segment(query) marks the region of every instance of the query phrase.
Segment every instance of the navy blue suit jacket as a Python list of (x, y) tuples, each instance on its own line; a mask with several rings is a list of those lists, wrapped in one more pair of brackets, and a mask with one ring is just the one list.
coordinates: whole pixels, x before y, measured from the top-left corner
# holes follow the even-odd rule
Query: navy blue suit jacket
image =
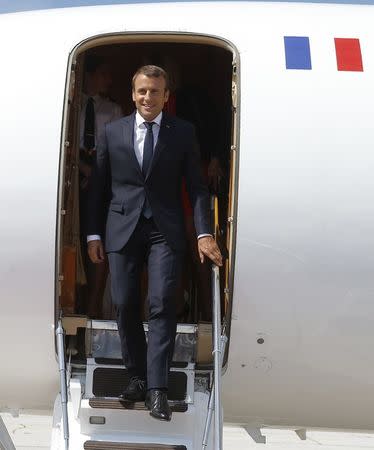
[(105, 235), (105, 248), (107, 252), (120, 251), (126, 244), (133, 232), (140, 217), (146, 196), (151, 206), (154, 221), (172, 249), (183, 250), (185, 246), (185, 235), (184, 216), (181, 197), (182, 180), (185, 176), (187, 188), (194, 212), (194, 219), (197, 235), (211, 232), (209, 216), (209, 194), (202, 177), (198, 147), (194, 127), (191, 123), (167, 114), (163, 113), (158, 139), (155, 148), (152, 162), (146, 177), (143, 176), (134, 151), (134, 131), (135, 111), (134, 113), (106, 125), (104, 141), (98, 147), (96, 160), (91, 178), (88, 205), (88, 235), (94, 234)]

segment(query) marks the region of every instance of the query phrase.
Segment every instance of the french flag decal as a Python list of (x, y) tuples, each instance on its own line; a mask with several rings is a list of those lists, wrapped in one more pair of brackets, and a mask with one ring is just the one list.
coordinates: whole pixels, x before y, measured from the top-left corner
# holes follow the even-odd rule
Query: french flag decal
[[(311, 51), (309, 37), (301, 36), (284, 36), (285, 57), (286, 69), (307, 70), (312, 70), (311, 55)], [(358, 38), (334, 38), (337, 67), (337, 71), (350, 71), (363, 72), (363, 66), (360, 42)]]

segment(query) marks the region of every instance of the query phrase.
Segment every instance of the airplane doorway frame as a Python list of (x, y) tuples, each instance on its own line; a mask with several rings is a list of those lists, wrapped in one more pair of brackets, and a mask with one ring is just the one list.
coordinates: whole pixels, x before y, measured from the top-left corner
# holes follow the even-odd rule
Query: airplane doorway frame
[(67, 66), (61, 139), (58, 184), (57, 221), (55, 252), (55, 326), (60, 316), (59, 299), (61, 292), (61, 285), (64, 279), (62, 268), (62, 219), (66, 212), (63, 208), (64, 202), (64, 195), (63, 182), (65, 178), (66, 150), (69, 146), (68, 135), (70, 108), (75, 86), (76, 77), (83, 75), (76, 70), (81, 70), (77, 65), (78, 56), (84, 52), (100, 45), (135, 43), (175, 43), (201, 44), (221, 47), (232, 53), (232, 86), (231, 91), (232, 97), (230, 167), (229, 201), (227, 219), (227, 245), (229, 256), (225, 273), (225, 283), (224, 292), (225, 306), (224, 323), (228, 341), (226, 348), (223, 366), (225, 371), (228, 359), (234, 292), (235, 256), (236, 250), (237, 213), (239, 174), (240, 86), (240, 68), (239, 51), (233, 43), (223, 37), (185, 32), (123, 32), (92, 36), (78, 43), (70, 52)]

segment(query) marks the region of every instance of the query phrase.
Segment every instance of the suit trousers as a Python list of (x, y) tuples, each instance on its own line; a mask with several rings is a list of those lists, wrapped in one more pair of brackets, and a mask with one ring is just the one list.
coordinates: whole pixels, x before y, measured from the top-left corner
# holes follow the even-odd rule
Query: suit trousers
[[(142, 215), (135, 229), (124, 248), (119, 252), (110, 252), (108, 255), (111, 277), (112, 302), (117, 306), (117, 321), (124, 363), (132, 376), (137, 376), (147, 379), (147, 389), (158, 388), (167, 389), (170, 364), (173, 356), (176, 331), (176, 302), (175, 297), (182, 266), (183, 254), (171, 249), (163, 236), (158, 230), (152, 218), (147, 219)], [(142, 308), (140, 294), (141, 273), (145, 262), (148, 270), (148, 294), (149, 308), (148, 331), (148, 344), (147, 346), (142, 320)]]

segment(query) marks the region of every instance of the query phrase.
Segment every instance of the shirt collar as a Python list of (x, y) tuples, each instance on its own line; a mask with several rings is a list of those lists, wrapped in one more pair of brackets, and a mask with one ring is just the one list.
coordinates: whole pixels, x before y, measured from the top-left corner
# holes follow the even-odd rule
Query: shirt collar
[[(137, 127), (138, 127), (143, 124), (143, 123), (147, 121), (142, 117), (138, 111), (136, 111), (135, 119)], [(153, 122), (157, 123), (158, 126), (160, 126), (162, 118), (163, 112), (161, 111), (153, 120)]]

